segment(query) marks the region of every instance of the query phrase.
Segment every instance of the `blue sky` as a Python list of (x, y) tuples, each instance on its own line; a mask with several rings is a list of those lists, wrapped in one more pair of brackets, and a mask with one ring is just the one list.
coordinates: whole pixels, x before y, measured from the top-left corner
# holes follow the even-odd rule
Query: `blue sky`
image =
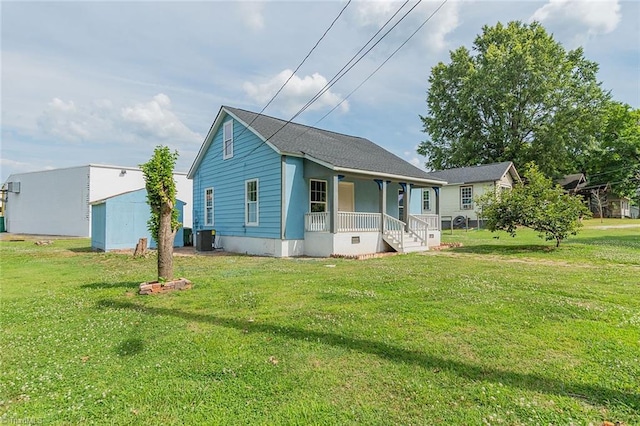
[[(148, 160), (157, 144), (167, 144), (181, 153), (176, 170), (187, 172), (221, 104), (259, 111), (301, 61), (347, 1), (261, 2), (49, 2), (1, 1), (1, 107), (2, 111), (1, 182), (13, 173), (81, 165), (91, 163), (135, 166)], [(425, 115), (429, 70), (440, 61), (448, 61), (449, 51), (463, 45), (469, 47), (483, 26), (499, 22), (539, 20), (568, 50), (582, 45), (586, 57), (600, 64), (599, 80), (615, 99), (640, 108), (640, 1), (551, 0), (535, 2), (505, 1), (448, 1), (411, 41), (353, 95), (317, 126), (325, 129), (366, 137), (418, 166), (425, 162), (416, 152), (417, 145), (426, 138), (418, 115)], [(335, 74), (402, 3), (386, 1), (353, 1), (319, 46), (265, 113), (287, 120)], [(296, 121), (312, 125), (356, 87), (432, 13), (441, 2), (423, 1), (371, 53)]]

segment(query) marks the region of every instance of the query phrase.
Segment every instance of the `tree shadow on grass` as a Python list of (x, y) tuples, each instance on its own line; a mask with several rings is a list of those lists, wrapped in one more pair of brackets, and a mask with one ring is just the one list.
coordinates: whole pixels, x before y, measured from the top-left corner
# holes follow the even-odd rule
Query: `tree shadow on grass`
[(589, 245), (606, 246), (625, 247), (636, 248), (640, 248), (640, 238), (636, 235), (613, 236), (609, 235), (609, 236), (596, 237), (580, 238), (579, 242), (583, 244)]
[(99, 282), (87, 284), (80, 285), (81, 288), (94, 289), (116, 289), (120, 288), (131, 289), (138, 289), (141, 282), (132, 282), (129, 281), (125, 282)]
[(116, 353), (120, 356), (132, 356), (142, 352), (144, 348), (144, 343), (142, 339), (138, 338), (130, 338), (125, 340), (119, 344), (116, 348)]
[(485, 244), (479, 245), (457, 247), (449, 249), (447, 251), (459, 253), (483, 254), (506, 255), (536, 253), (546, 253), (554, 251), (556, 249), (554, 245), (498, 245)]
[(640, 411), (640, 394), (631, 393), (588, 384), (565, 382), (535, 374), (510, 371), (475, 365), (426, 354), (376, 341), (349, 337), (337, 334), (282, 326), (275, 324), (251, 322), (234, 318), (227, 318), (189, 312), (176, 309), (143, 306), (134, 303), (111, 300), (98, 301), (98, 307), (103, 308), (128, 309), (149, 315), (177, 317), (189, 321), (204, 322), (218, 326), (236, 329), (249, 333), (268, 333), (303, 341), (317, 341), (322, 344), (345, 348), (374, 355), (393, 362), (411, 364), (433, 370), (446, 370), (466, 379), (477, 381), (489, 381), (527, 390), (586, 400), (604, 406), (618, 405)]
[(87, 247), (83, 247), (69, 248), (68, 250), (74, 253), (100, 253), (94, 250), (93, 250), (91, 246), (85, 246)]

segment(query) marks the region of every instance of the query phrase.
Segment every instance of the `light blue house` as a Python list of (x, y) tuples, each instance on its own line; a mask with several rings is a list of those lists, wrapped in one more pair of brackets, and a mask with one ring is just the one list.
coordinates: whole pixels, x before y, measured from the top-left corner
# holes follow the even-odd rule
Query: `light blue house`
[[(155, 248), (157, 245), (147, 228), (147, 222), (150, 217), (150, 208), (146, 201), (147, 193), (145, 188), (123, 193), (91, 203), (91, 245), (93, 250), (105, 251), (125, 249), (133, 249), (140, 238), (147, 238), (149, 248)], [(174, 241), (174, 247), (180, 247), (184, 245), (183, 229), (179, 228)], [(176, 200), (176, 207), (178, 214), (178, 221), (182, 223), (183, 217), (184, 201)]]
[[(395, 250), (401, 252), (424, 250), (441, 242), (438, 212), (438, 189), (447, 182), (435, 178), (368, 140), (293, 123), (240, 109), (222, 106), (188, 174), (188, 178), (193, 179), (193, 213), (194, 233), (215, 228), (218, 241), (225, 251), (282, 257), (305, 255), (309, 256), (358, 255)], [(423, 215), (419, 197), (423, 188), (435, 189), (435, 200), (430, 200), (436, 207), (432, 214)]]

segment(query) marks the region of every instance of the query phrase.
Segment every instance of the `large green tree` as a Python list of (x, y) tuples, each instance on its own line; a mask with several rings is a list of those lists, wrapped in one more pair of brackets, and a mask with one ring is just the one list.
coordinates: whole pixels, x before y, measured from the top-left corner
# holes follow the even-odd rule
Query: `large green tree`
[(439, 63), (431, 71), (427, 101), (429, 113), (422, 118), (425, 132), (431, 137), (419, 146), (418, 152), (427, 157), (426, 166), (435, 169), (469, 166), (512, 160), (518, 168), (533, 160), (547, 176), (558, 177), (582, 167), (585, 153), (593, 147), (603, 122), (603, 107), (610, 96), (596, 79), (598, 64), (584, 58), (582, 49), (567, 51), (538, 23), (511, 22), (506, 25), (484, 26), (481, 34), (476, 37), (472, 51), (462, 47), (450, 52), (450, 63)]
[(575, 235), (581, 225), (581, 219), (591, 214), (580, 197), (567, 194), (559, 185), (555, 185), (552, 180), (544, 176), (532, 162), (524, 166), (524, 182), (517, 183), (511, 191), (497, 192), (487, 192), (476, 200), (486, 227), (489, 231), (503, 230), (515, 237), (518, 227), (523, 226), (537, 231), (542, 238), (556, 241), (556, 247), (571, 234)]
[(632, 109), (629, 105), (617, 102), (610, 102), (606, 109), (605, 124), (602, 133), (598, 135), (598, 145), (590, 151), (585, 169), (590, 185), (600, 185), (609, 184), (614, 193), (631, 198), (638, 198), (637, 192), (640, 187), (640, 110)]
[(140, 165), (145, 179), (147, 194), (147, 201), (151, 210), (151, 216), (148, 222), (148, 229), (157, 243), (158, 252), (157, 267), (159, 281), (173, 280), (173, 244), (177, 230), (180, 225), (178, 221), (178, 213), (176, 209), (176, 185), (173, 173), (178, 156), (177, 151), (172, 153), (167, 146), (159, 146), (154, 149), (154, 154), (148, 162)]

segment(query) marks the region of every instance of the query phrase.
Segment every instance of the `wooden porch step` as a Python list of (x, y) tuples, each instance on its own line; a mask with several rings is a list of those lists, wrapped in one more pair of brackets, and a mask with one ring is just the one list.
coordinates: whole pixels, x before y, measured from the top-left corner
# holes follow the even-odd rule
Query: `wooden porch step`
[(390, 237), (389, 235), (385, 236), (385, 241), (391, 245), (396, 251), (401, 253), (416, 252), (424, 251), (428, 250), (427, 246), (423, 245), (415, 236), (409, 233), (404, 233), (404, 247), (400, 247), (400, 242)]

